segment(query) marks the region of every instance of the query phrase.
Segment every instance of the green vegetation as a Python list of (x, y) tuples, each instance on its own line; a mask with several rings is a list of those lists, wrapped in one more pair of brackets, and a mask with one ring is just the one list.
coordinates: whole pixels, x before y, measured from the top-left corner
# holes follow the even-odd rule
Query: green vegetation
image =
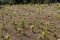
[(60, 2), (59, 0), (2, 0), (4, 1), (0, 0), (0, 4), (42, 4), (40, 3), (48, 4), (56, 2)]
[[(60, 30), (60, 28), (57, 26), (60, 26), (59, 23), (60, 25), (60, 11), (59, 7), (60, 9), (60, 4), (53, 4), (49, 5), (45, 4), (40, 4), (40, 6), (37, 0), (33, 1), (35, 0), (31, 0), (32, 2), (33, 3), (36, 1), (38, 4), (32, 5), (34, 4), (28, 4), (26, 5), (27, 4), (23, 5), (21, 4), (17, 5), (19, 4), (15, 5), (10, 6), (12, 5), (4, 5), (4, 6), (0, 11), (0, 40), (57, 40), (58, 34)], [(49, 1), (49, 0), (46, 1), (47, 2), (43, 1), (45, 2), (43, 3), (48, 3), (47, 1)], [(26, 3), (26, 0), (23, 2)]]
[(5, 39), (5, 40), (9, 40), (10, 38), (10, 34), (6, 34)]

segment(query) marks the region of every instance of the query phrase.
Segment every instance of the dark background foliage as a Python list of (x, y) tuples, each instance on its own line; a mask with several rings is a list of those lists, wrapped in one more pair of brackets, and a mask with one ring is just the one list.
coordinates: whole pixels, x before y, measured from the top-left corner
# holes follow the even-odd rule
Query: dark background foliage
[(42, 4), (47, 3), (47, 4), (51, 3), (60, 2), (60, 0), (0, 0), (0, 4), (28, 4), (32, 3), (33, 4), (38, 4), (36, 3)]

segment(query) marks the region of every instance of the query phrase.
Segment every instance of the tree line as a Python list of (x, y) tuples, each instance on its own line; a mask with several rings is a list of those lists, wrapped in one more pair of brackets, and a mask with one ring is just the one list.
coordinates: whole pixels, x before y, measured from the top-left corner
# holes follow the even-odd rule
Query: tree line
[(48, 4), (58, 2), (60, 2), (60, 0), (0, 0), (0, 4), (38, 4), (36, 3), (41, 4)]

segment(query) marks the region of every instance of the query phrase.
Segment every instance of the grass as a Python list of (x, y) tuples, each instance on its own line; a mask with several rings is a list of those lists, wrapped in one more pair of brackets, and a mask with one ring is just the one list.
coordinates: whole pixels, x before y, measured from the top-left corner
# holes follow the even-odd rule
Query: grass
[[(59, 13), (60, 8), (59, 10), (60, 6), (59, 8), (60, 4), (59, 2), (59, 4), (55, 3), (57, 4), (46, 5), (48, 4), (39, 4), (41, 5), (37, 4), (33, 5), (34, 4), (23, 5), (19, 4), (21, 5), (11, 5), (13, 6), (7, 5), (3, 5), (5, 6), (1, 9), (0, 10), (0, 32), (1, 30), (0, 35), (3, 33), (3, 37), (2, 35), (3, 38), (0, 37), (0, 40), (4, 39), (7, 40), (56, 40), (57, 39), (58, 40), (58, 33), (60, 36), (59, 32), (60, 34), (60, 29), (59, 31), (60, 27), (57, 26), (60, 26), (60, 13), (59, 15), (60, 11)], [(8, 31), (5, 31), (6, 30)]]

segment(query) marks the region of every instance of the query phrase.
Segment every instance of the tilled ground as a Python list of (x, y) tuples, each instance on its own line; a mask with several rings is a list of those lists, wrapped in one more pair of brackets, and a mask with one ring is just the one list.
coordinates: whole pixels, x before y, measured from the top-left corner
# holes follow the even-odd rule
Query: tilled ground
[[(60, 5), (58, 4), (47, 5), (47, 4), (44, 5), (43, 3), (42, 5), (38, 5), (37, 3), (36, 5), (30, 5), (30, 4), (29, 5), (12, 5), (13, 6), (5, 5), (5, 6), (3, 6), (3, 8), (0, 9), (0, 40), (58, 40), (58, 39), (60, 40), (59, 38), (60, 38), (60, 7), (59, 7)], [(44, 36), (44, 33), (46, 29), (45, 29), (47, 24), (48, 25), (48, 29), (46, 34), (48, 35)], [(33, 26), (34, 27), (32, 32), (31, 26)], [(41, 38), (42, 34), (44, 38)], [(56, 35), (53, 34), (56, 33)], [(6, 36), (8, 36), (7, 38)], [(10, 37), (8, 38), (8, 37)], [(8, 35), (7, 35), (8, 34)], [(10, 35), (10, 36), (9, 35)]]

